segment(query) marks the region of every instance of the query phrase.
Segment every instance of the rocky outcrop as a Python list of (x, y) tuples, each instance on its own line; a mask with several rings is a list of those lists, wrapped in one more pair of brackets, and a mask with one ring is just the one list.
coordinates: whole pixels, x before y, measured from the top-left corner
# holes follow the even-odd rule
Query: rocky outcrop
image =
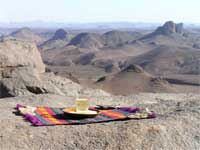
[(0, 86), (0, 98), (5, 97), (24, 95), (35, 94), (39, 94), (46, 93), (46, 91), (42, 86), (42, 82), (40, 78), (40, 74), (45, 72), (45, 66), (43, 63), (42, 59), (38, 50), (35, 44), (32, 43), (14, 39), (9, 39), (11, 40), (2, 40), (0, 43)]
[(170, 21), (166, 22), (163, 26), (157, 28), (157, 29), (154, 33), (154, 34), (158, 34), (169, 35), (175, 33), (179, 34), (183, 34), (183, 23), (176, 24), (172, 21)]
[(140, 66), (133, 64), (131, 65), (130, 65), (121, 71), (124, 72), (131, 72), (140, 73), (144, 73), (145, 72)]
[(1, 71), (2, 75), (2, 79), (0, 81), (1, 86), (2, 84), (2, 89), (0, 89), (0, 98), (3, 97), (10, 97), (24, 95), (36, 94), (40, 94), (45, 93), (45, 89), (42, 88), (42, 82), (39, 75), (37, 71), (29, 67), (14, 67), (12, 68), (5, 68)]
[(57, 76), (53, 73), (49, 73), (37, 74), (39, 73), (33, 70), (34, 69), (28, 68), (23, 67), (21, 68), (15, 68), (7, 70), (2, 71), (3, 76), (1, 80), (0, 81), (0, 98), (8, 97), (12, 97), (26, 95), (44, 94), (47, 93), (55, 94), (65, 96), (65, 95), (70, 96), (76, 97), (81, 94), (85, 95), (86, 94), (87, 96), (92, 95), (95, 93), (101, 95), (107, 96), (111, 94), (109, 94), (101, 90), (92, 90), (85, 88), (82, 87), (78, 84), (66, 78), (61, 77)]
[(0, 41), (0, 69), (3, 68), (10, 67), (8, 68), (17, 67), (30, 67), (37, 70), (40, 74), (41, 73), (45, 72), (45, 66), (43, 62), (39, 52), (35, 44), (28, 42), (23, 41), (14, 39), (10, 39), (8, 40), (4, 40)]
[(176, 33), (181, 34), (183, 34), (183, 23), (178, 23), (180, 24), (176, 24)]

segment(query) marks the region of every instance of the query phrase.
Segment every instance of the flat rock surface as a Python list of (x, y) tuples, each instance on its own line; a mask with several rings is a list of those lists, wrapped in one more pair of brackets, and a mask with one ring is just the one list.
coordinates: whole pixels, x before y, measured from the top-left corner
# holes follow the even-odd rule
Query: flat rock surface
[(29, 122), (24, 121), (21, 116), (17, 116), (13, 113), (15, 105), (18, 103), (33, 106), (45, 106), (64, 107), (73, 105), (75, 97), (68, 97), (53, 95), (37, 95), (0, 99), (0, 111), (1, 109), (0, 118), (0, 149), (5, 150), (9, 149), (16, 150), (20, 149), (39, 150), (52, 150), (56, 149), (61, 150), (67, 150), (82, 149), (92, 150), (96, 149), (101, 150), (107, 150), (114, 149), (119, 150), (123, 149), (130, 150), (161, 150), (159, 149), (168, 150), (199, 150), (200, 144), (200, 94), (151, 94), (141, 93), (141, 94), (124, 97), (115, 97), (111, 96), (105, 97), (90, 97), (90, 101), (91, 105), (101, 104), (108, 105), (132, 105), (144, 108), (148, 108), (155, 111), (159, 116), (155, 119), (133, 120), (94, 124), (79, 125), (36, 127), (31, 126)]

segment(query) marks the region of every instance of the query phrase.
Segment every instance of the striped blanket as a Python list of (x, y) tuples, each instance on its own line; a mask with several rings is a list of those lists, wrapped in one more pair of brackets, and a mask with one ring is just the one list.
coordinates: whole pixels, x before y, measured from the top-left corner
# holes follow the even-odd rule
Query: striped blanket
[[(28, 113), (23, 114), (24, 118), (28, 121), (32, 123), (32, 125), (37, 126), (43, 126), (62, 125), (67, 125), (80, 124), (97, 123), (104, 122), (121, 120), (125, 120), (130, 119), (128, 116), (136, 113), (141, 109), (134, 107), (121, 107), (114, 109), (102, 110), (98, 110), (99, 112), (99, 114), (93, 118), (75, 119), (69, 117), (63, 112), (63, 108), (43, 107), (36, 107), (34, 111), (34, 114)], [(147, 115), (146, 118), (154, 118), (156, 117), (154, 113), (151, 113)], [(20, 108), (23, 107), (27, 107), (18, 104), (15, 108), (19, 111)], [(95, 107), (91, 108), (94, 109)]]

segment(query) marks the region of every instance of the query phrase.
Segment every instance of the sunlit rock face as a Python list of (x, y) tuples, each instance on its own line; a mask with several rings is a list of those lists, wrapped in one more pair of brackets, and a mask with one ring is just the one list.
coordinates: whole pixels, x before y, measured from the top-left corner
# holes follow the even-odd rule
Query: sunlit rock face
[(32, 67), (32, 68), (37, 70), (40, 74), (41, 73), (45, 72), (45, 66), (43, 62), (40, 54), (35, 44), (28, 42), (23, 41), (14, 39), (10, 39), (6, 40), (2, 40), (0, 43), (0, 68), (11, 67)]

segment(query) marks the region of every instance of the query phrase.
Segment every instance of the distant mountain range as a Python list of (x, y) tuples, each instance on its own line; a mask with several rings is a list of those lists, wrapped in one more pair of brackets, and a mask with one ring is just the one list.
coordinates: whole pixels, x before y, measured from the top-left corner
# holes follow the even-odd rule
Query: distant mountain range
[(161, 24), (157, 23), (152, 23), (134, 22), (109, 22), (91, 23), (66, 23), (48, 22), (39, 21), (35, 21), (33, 22), (20, 22), (2, 23), (0, 21), (0, 27), (3, 28), (20, 28), (24, 27), (37, 28), (65, 28), (82, 29), (94, 29), (98, 28), (100, 29), (104, 29), (117, 28), (115, 29), (122, 28), (157, 28), (155, 27)]
[[(35, 28), (64, 28), (83, 29), (117, 29), (121, 28), (128, 29), (133, 29), (133, 28), (137, 29), (144, 28), (155, 29), (156, 27), (161, 25), (162, 23), (141, 22), (107, 22), (81, 23), (71, 23), (53, 22), (35, 21), (31, 21), (33, 22), (14, 22), (6, 23), (0, 22), (0, 28), (20, 28), (24, 27)], [(189, 27), (198, 28), (200, 27), (200, 23), (184, 23), (186, 28)]]

